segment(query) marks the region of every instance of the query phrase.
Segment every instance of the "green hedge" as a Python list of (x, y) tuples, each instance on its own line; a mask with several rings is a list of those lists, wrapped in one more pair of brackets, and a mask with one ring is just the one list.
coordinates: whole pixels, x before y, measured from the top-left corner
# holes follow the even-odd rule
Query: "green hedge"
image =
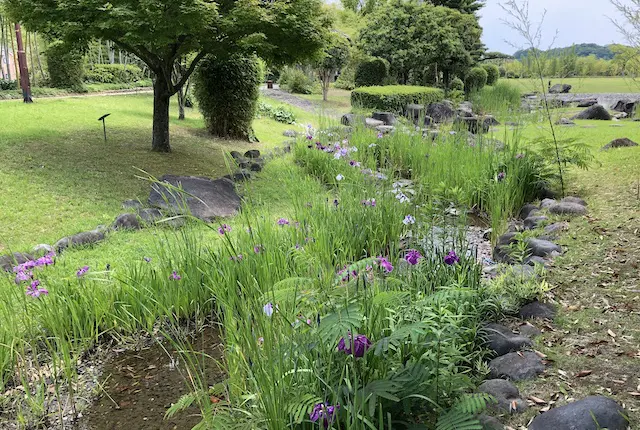
[(46, 53), (47, 67), (49, 74), (50, 87), (61, 89), (67, 89), (76, 92), (86, 92), (83, 83), (83, 79), (85, 75), (83, 55), (82, 50), (61, 41), (53, 41), (47, 48)]
[(109, 64), (96, 64), (86, 71), (85, 76), (85, 81), (89, 83), (129, 83), (137, 81), (143, 78), (142, 70), (137, 65)]
[(351, 93), (351, 106), (397, 113), (403, 113), (407, 104), (422, 104), (424, 105), (444, 100), (444, 92), (440, 89), (428, 87), (416, 86), (382, 86), (362, 87), (358, 88)]
[(388, 67), (386, 62), (380, 58), (373, 58), (373, 59), (361, 62), (356, 68), (354, 81), (355, 83), (355, 87), (362, 87), (382, 85), (384, 84), (388, 76)]

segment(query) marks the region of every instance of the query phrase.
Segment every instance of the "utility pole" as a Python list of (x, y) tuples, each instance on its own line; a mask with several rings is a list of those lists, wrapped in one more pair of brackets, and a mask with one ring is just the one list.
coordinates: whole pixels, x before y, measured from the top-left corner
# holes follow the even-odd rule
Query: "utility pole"
[(33, 101), (31, 95), (30, 85), (26, 53), (24, 49), (22, 37), (21, 32), (21, 27), (19, 23), (16, 23), (15, 26), (17, 47), (18, 49), (18, 59), (20, 71), (20, 83), (23, 93), (23, 99), (24, 103), (32, 103)]

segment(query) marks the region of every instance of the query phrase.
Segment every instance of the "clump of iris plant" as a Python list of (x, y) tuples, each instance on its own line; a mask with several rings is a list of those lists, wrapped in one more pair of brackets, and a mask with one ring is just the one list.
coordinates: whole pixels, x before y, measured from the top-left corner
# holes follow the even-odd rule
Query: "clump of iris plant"
[(455, 252), (456, 251), (451, 250), (444, 258), (444, 260), (445, 264), (449, 265), (453, 265), (459, 262), (461, 260), (460, 259)]
[(170, 280), (172, 280), (176, 281), (181, 280), (181, 276), (179, 275), (177, 271), (173, 271), (169, 277)]
[(310, 421), (315, 422), (322, 422), (324, 427), (327, 428), (333, 423), (337, 409), (339, 409), (340, 405), (329, 405), (326, 403), (319, 403), (314, 405), (312, 412), (310, 414)]
[(357, 335), (352, 339), (350, 332), (346, 341), (344, 337), (340, 339), (337, 348), (338, 351), (341, 351), (348, 355), (352, 355), (357, 358), (363, 357), (366, 352), (372, 345), (371, 341), (364, 335)]
[(417, 265), (422, 257), (422, 256), (418, 250), (412, 249), (410, 250), (409, 250), (405, 257), (405, 260), (411, 265)]
[(503, 181), (506, 177), (506, 173), (504, 171), (500, 171), (497, 176), (497, 179), (499, 182)]

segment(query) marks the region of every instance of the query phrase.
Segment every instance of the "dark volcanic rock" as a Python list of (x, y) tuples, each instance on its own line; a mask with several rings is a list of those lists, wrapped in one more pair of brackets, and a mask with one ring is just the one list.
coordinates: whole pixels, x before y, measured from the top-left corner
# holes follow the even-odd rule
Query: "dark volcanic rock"
[(436, 102), (428, 105), (426, 109), (426, 115), (432, 118), (436, 123), (441, 123), (453, 118), (455, 115), (455, 111), (452, 106), (448, 103), (444, 102)]
[(598, 100), (594, 98), (590, 99), (587, 99), (579, 100), (577, 106), (578, 107), (582, 107), (584, 108), (592, 106), (598, 103)]
[(561, 201), (561, 202), (565, 202), (576, 203), (586, 207), (587, 206), (587, 202), (581, 198), (576, 196), (565, 196)]
[(524, 400), (520, 398), (520, 394), (518, 389), (512, 382), (502, 379), (491, 379), (485, 381), (478, 387), (478, 391), (486, 393), (492, 396), (496, 399), (497, 403), (496, 407), (501, 410), (507, 412), (521, 412), (527, 409), (528, 405)]
[(544, 319), (553, 320), (556, 314), (556, 310), (554, 306), (548, 303), (534, 301), (522, 307), (519, 312), (519, 317), (523, 319)]
[(113, 230), (128, 229), (140, 229), (141, 227), (139, 219), (137, 215), (132, 213), (126, 213), (118, 216), (112, 225)]
[(14, 253), (0, 256), (0, 268), (5, 271), (11, 272), (15, 266), (25, 263), (27, 261), (33, 260), (33, 257), (31, 255), (24, 253)]
[(549, 88), (549, 93), (554, 94), (556, 94), (569, 93), (572, 87), (571, 85), (565, 84), (556, 84)]
[(470, 132), (474, 134), (489, 132), (490, 126), (488, 123), (485, 123), (483, 118), (478, 116), (464, 117), (459, 116), (455, 121), (455, 124), (462, 127), (463, 126)]
[(613, 118), (606, 109), (602, 105), (596, 104), (586, 109), (573, 117), (572, 119), (593, 120), (610, 120)]
[(138, 210), (138, 214), (142, 221), (146, 223), (153, 224), (162, 219), (163, 219), (163, 214), (159, 209), (155, 208), (146, 208), (139, 211)]
[(627, 138), (619, 138), (612, 141), (606, 145), (601, 148), (604, 150), (614, 148), (631, 147), (635, 147), (639, 145), (635, 142)]
[(244, 158), (241, 153), (240, 153), (237, 151), (231, 151), (230, 154), (233, 159), (237, 161), (242, 159)]
[(482, 414), (477, 417), (479, 421), (482, 426), (482, 430), (504, 430), (505, 428), (504, 426), (497, 418), (490, 416)]
[(143, 207), (142, 203), (140, 201), (131, 199), (129, 200), (125, 200), (122, 204), (123, 209), (128, 209), (137, 210)]
[(481, 331), (487, 342), (487, 347), (494, 352), (497, 356), (501, 356), (511, 352), (518, 351), (527, 346), (531, 346), (532, 344), (529, 338), (515, 334), (505, 326), (494, 323), (490, 323), (483, 327)]
[(544, 372), (545, 367), (541, 359), (535, 352), (528, 351), (522, 352), (512, 352), (502, 356), (495, 358), (489, 362), (490, 376), (495, 379), (502, 378), (508, 379), (514, 381), (518, 381), (532, 379)]
[(533, 256), (544, 257), (550, 256), (554, 253), (562, 254), (562, 248), (558, 245), (546, 240), (537, 239), (533, 238), (529, 238), (524, 241), (527, 243), (529, 250)]
[(552, 234), (562, 231), (565, 231), (569, 229), (569, 225), (566, 221), (564, 222), (559, 222), (548, 225), (544, 227), (544, 229), (545, 233)]
[(250, 150), (246, 151), (244, 155), (246, 158), (253, 159), (259, 158), (261, 154), (259, 150), (255, 149)]
[(396, 124), (396, 119), (394, 114), (390, 112), (374, 112), (373, 111), (372, 116), (373, 119), (383, 121), (384, 125), (387, 125), (391, 126)]
[(104, 240), (105, 236), (104, 232), (99, 229), (89, 231), (80, 233), (60, 239), (54, 246), (55, 249), (58, 253), (65, 249), (70, 247), (90, 245)]
[(625, 100), (619, 100), (617, 103), (611, 106), (611, 109), (618, 112), (622, 112), (627, 114), (627, 116), (632, 116), (635, 110), (636, 105), (639, 101)]
[(549, 219), (545, 216), (528, 216), (524, 221), (524, 225), (525, 229), (527, 229), (531, 230), (536, 228), (543, 222), (548, 220)]
[(597, 430), (601, 429), (614, 430), (626, 430), (629, 425), (625, 412), (621, 406), (614, 400), (603, 396), (591, 396), (584, 399), (559, 407), (550, 410), (539, 415), (533, 420), (528, 428), (530, 430)]
[(557, 120), (555, 124), (558, 125), (575, 125), (575, 122), (572, 121), (566, 118), (559, 118), (561, 119)]
[[(177, 214), (185, 214), (190, 213), (194, 216), (206, 221), (211, 221), (217, 217), (226, 217), (234, 215), (238, 212), (241, 202), (240, 198), (236, 192), (233, 181), (223, 178), (213, 180), (209, 178), (189, 176), (164, 175), (159, 182), (153, 184), (149, 198), (149, 203), (159, 208), (168, 210)], [(183, 194), (175, 188), (181, 188), (184, 192)], [(163, 183), (170, 184), (170, 186), (164, 186)]]

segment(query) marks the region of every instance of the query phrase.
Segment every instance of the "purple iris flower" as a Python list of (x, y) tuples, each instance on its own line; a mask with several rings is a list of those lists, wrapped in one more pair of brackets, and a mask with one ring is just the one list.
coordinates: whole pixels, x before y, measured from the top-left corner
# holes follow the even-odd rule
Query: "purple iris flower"
[(321, 419), (324, 427), (324, 428), (328, 428), (333, 422), (335, 418), (335, 414), (337, 410), (341, 406), (337, 405), (333, 406), (325, 403), (317, 403), (310, 414), (310, 421), (315, 422), (319, 422)]
[(76, 274), (78, 278), (82, 277), (83, 276), (89, 271), (90, 267), (88, 266), (84, 266), (78, 270)]
[(231, 227), (230, 226), (226, 224), (222, 224), (218, 229), (218, 231), (220, 235), (224, 235), (226, 233), (231, 231)]
[(279, 220), (278, 218), (277, 224), (281, 226), (288, 225), (289, 225), (289, 220), (285, 218), (280, 218)]
[(449, 265), (453, 265), (459, 262), (461, 260), (460, 259), (455, 252), (456, 251), (451, 250), (444, 258), (444, 260), (445, 264)]
[(169, 277), (170, 280), (174, 280), (176, 281), (181, 280), (181, 276), (179, 275), (177, 271), (173, 271)]
[(30, 271), (19, 271), (16, 275), (15, 281), (17, 285), (18, 284), (22, 282), (26, 281), (32, 278), (34, 274)]
[(392, 272), (394, 268), (394, 266), (384, 257), (379, 257), (378, 260), (378, 264), (388, 273)]
[(522, 153), (520, 153), (515, 156), (516, 159), (520, 159), (524, 158), (524, 154)]
[(409, 264), (413, 265), (417, 265), (422, 257), (422, 256), (418, 250), (413, 249), (409, 250), (405, 258), (405, 259)]
[(147, 256), (143, 257), (143, 260), (148, 263), (150, 263), (152, 259), (149, 257), (145, 257)]
[(414, 224), (415, 224), (416, 220), (412, 215), (408, 215), (404, 217), (403, 224), (407, 225)]
[(351, 333), (348, 336), (348, 345), (343, 336), (340, 340), (337, 347), (338, 351), (342, 351), (348, 355), (352, 355), (357, 358), (363, 357), (366, 351), (370, 348), (372, 344), (370, 340), (364, 335), (357, 335), (352, 339)]
[(46, 295), (48, 294), (48, 290), (44, 288), (40, 288), (40, 282), (39, 280), (35, 280), (28, 286), (26, 291), (26, 295), (28, 295), (32, 297), (37, 298), (41, 295)]
[(506, 173), (502, 171), (503, 172), (499, 172), (497, 176), (498, 181), (503, 181), (505, 179), (506, 175)]
[(274, 311), (274, 307), (272, 303), (270, 302), (263, 306), (263, 311), (267, 317), (271, 317), (273, 315)]
[(260, 253), (262, 250), (262, 245), (255, 245), (253, 249), (256, 254)]

